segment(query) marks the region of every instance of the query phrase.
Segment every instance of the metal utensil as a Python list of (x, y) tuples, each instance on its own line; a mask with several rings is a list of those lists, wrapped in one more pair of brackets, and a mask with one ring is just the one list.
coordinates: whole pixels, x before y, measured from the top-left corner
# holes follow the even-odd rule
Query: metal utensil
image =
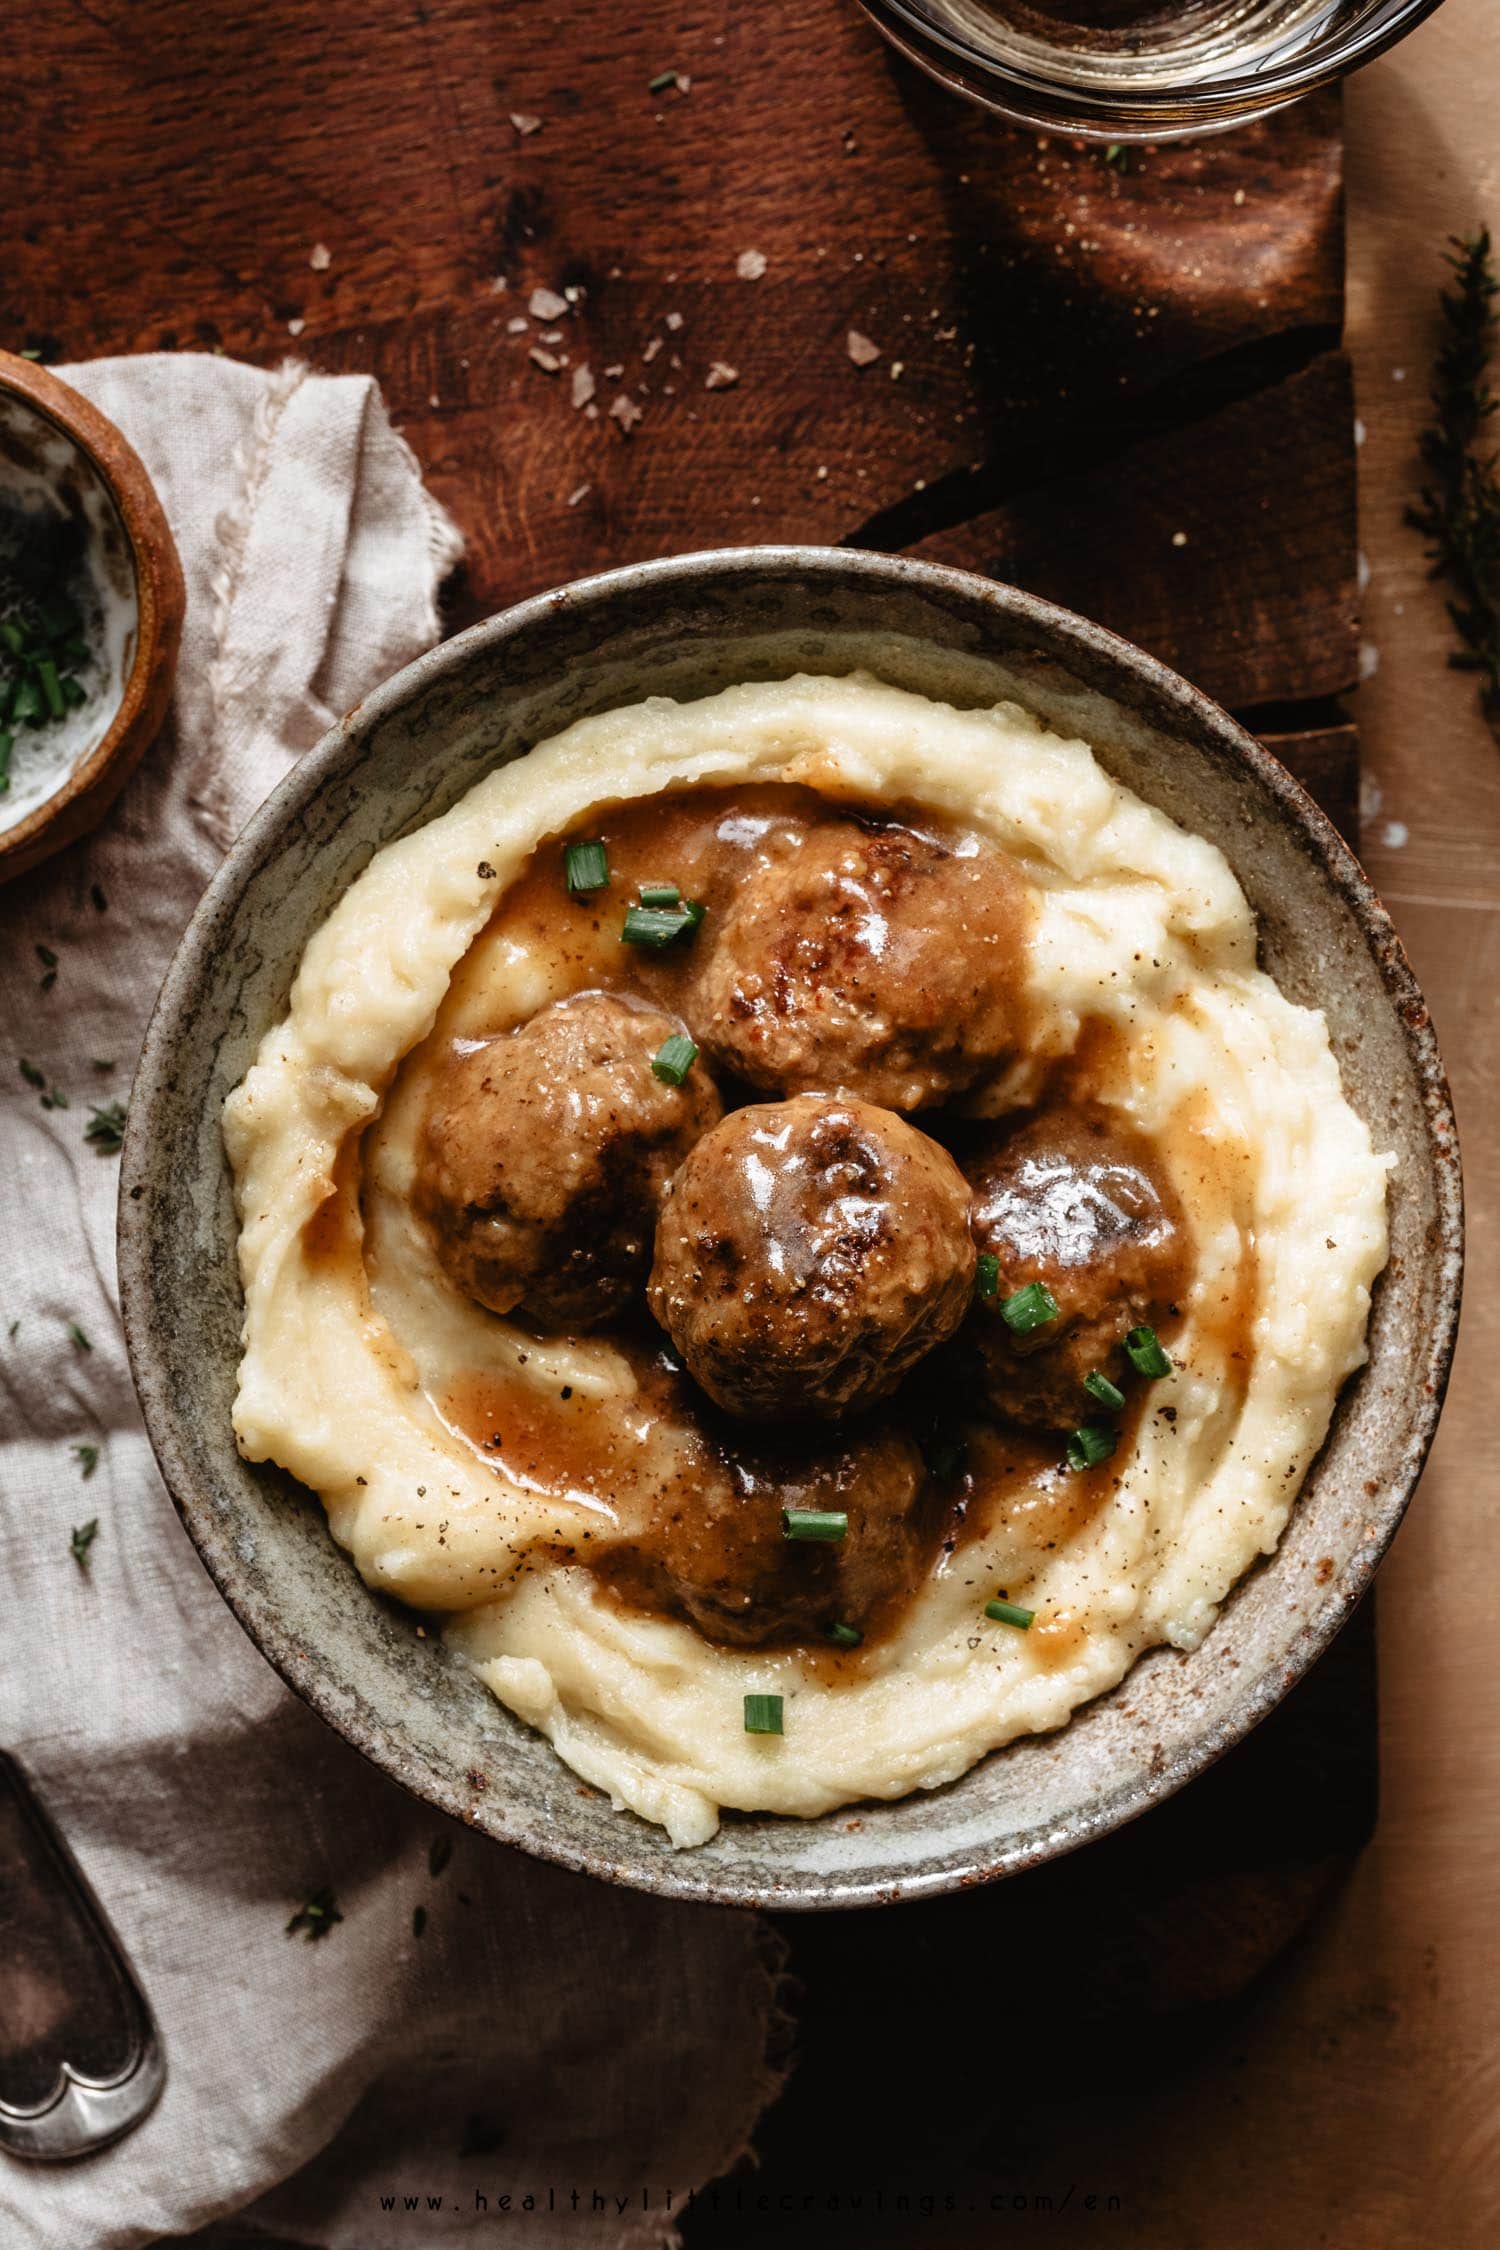
[(104, 1911), (17, 1760), (0, 1751), (0, 2147), (18, 2157), (63, 2161), (102, 2148), (132, 2130), (150, 2112), (165, 2081), (165, 2060), (153, 2014)]

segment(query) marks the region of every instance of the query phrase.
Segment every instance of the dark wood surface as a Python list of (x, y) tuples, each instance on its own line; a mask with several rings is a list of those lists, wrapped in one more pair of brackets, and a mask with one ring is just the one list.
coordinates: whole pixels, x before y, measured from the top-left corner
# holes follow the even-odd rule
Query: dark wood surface
[[(585, 570), (720, 542), (807, 540), (908, 550), (1014, 578), (1126, 631), (1249, 718), (1351, 832), (1358, 784), (1355, 740), (1335, 701), (1355, 680), (1354, 421), (1343, 353), (1340, 108), (1328, 95), (1232, 137), (1108, 161), (1102, 151), (1012, 131), (955, 104), (886, 53), (851, 0), (668, 0), (624, 14), (598, 0), (434, 0), (369, 9), (346, 0), (81, 0), (32, 11), (6, 50), (0, 339), (52, 359), (164, 347), (371, 371), (469, 544), (450, 610), (457, 624)], [(763, 2135), (767, 2187), (799, 2192), (842, 2167), (867, 2186), (911, 2165), (988, 2179), (1062, 2160), (1091, 2104), (1120, 2090), (1074, 2079), (1083, 2031), (1127, 2066), (1143, 2120), (1171, 2092), (1170, 2025), (1233, 2039), (1234, 2012), (1367, 1835), (1375, 1798), (1373, 1638), (1367, 1613), (1272, 1723), (1214, 1773), (1118, 1839), (992, 1893), (879, 1916), (812, 1918), (789, 1928), (803, 1994), (803, 2067)], [(763, 2240), (765, 2217), (721, 2210), (689, 2220), (694, 2244)], [(536, 289), (575, 293), (556, 321), (527, 316)], [(578, 368), (592, 372), (596, 413), (572, 402)], [(880, 349), (865, 367), (850, 358), (851, 329)], [(691, 86), (648, 90), (670, 68)]]

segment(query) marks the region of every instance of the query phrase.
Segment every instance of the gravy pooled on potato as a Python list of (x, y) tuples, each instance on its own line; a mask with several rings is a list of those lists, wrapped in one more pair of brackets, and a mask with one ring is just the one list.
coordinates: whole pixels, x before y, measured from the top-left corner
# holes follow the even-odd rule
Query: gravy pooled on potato
[(969, 1301), (976, 1264), (965, 1181), (948, 1152), (893, 1113), (846, 1097), (806, 1095), (734, 1111), (696, 1144), (662, 1200), (648, 1299), (702, 1390), (733, 1415), (782, 1419), (845, 1414), (887, 1396), (916, 1361), (955, 1332)]
[(657, 1207), (666, 1182), (696, 1137), (721, 1114), (718, 1095), (706, 1070), (693, 1070), (679, 1086), (654, 1074), (651, 1060), (683, 1025), (660, 1010), (629, 998), (586, 992), (546, 1007), (518, 1030), (455, 1052), (440, 1079), (420, 1143), (414, 1200), (446, 1272), (465, 1293), (495, 1313), (516, 1312), (543, 1327), (590, 1329), (620, 1312), (646, 1278)]
[[(1046, 1109), (1015, 1130), (995, 1135), (964, 1166), (974, 1197), (973, 1228), (978, 1251), (998, 1260), (998, 1287), (976, 1302), (971, 1327), (988, 1405), (994, 1412), (1025, 1425), (1062, 1430), (1091, 1416), (1085, 1378), (1096, 1372), (1119, 1387), (1131, 1380), (1123, 1340), (1133, 1326), (1164, 1323), (1186, 1282), (1187, 1244), (1180, 1211), (1146, 1140), (1098, 1107), (1087, 1104)], [(1041, 1284), (1058, 1306), (1056, 1316), (1018, 1333), (1005, 1318), (1006, 1301), (1032, 1283)]]

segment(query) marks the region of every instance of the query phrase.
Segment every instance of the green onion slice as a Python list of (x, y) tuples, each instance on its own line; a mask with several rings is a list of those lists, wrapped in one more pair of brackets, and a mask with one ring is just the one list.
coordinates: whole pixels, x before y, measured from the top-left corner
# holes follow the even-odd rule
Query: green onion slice
[(1124, 1408), (1126, 1402), (1124, 1393), (1097, 1368), (1084, 1377), (1083, 1388), (1108, 1409), (1116, 1411)]
[(672, 883), (654, 883), (640, 885), (639, 901), (642, 906), (650, 908), (675, 907), (682, 901), (679, 887)]
[(591, 840), (568, 846), (565, 855), (565, 877), (567, 889), (575, 896), (589, 895), (607, 886), (610, 881), (606, 848), (601, 840)]
[(696, 928), (702, 920), (704, 910), (698, 902), (686, 901), (674, 906), (661, 908), (633, 905), (628, 908), (621, 935), (622, 941), (660, 950), (671, 944), (685, 933)]
[(826, 1628), (826, 1637), (834, 1645), (845, 1648), (852, 1648), (861, 1645), (864, 1636), (859, 1630), (843, 1622), (833, 1622)]
[(653, 1074), (660, 1080), (672, 1086), (681, 1086), (698, 1055), (699, 1049), (695, 1042), (686, 1034), (675, 1034), (667, 1039), (652, 1058), (651, 1067)]
[(1012, 1332), (1018, 1335), (1026, 1335), (1056, 1319), (1060, 1309), (1056, 1300), (1042, 1282), (1033, 1281), (1006, 1298), (1000, 1306), (1001, 1315)]
[(991, 1300), (998, 1295), (1000, 1266), (998, 1257), (991, 1253), (981, 1253), (977, 1259), (975, 1285), (976, 1294), (982, 1299)]
[(1035, 1612), (1002, 1599), (993, 1599), (986, 1603), (984, 1615), (989, 1619), (1025, 1630), (1034, 1622)]
[(786, 1538), (794, 1540), (833, 1542), (844, 1539), (848, 1526), (847, 1512), (791, 1508), (782, 1510), (783, 1533)]
[(1159, 1341), (1153, 1327), (1143, 1325), (1130, 1330), (1125, 1339), (1126, 1352), (1137, 1372), (1148, 1378), (1159, 1379), (1171, 1373), (1173, 1363)]
[(1118, 1433), (1109, 1425), (1091, 1424), (1077, 1428), (1069, 1434), (1066, 1445), (1067, 1459), (1073, 1468), (1081, 1471), (1100, 1464), (1115, 1452), (1118, 1442)]
[(783, 1699), (780, 1695), (764, 1693), (746, 1693), (743, 1700), (744, 1731), (750, 1734), (780, 1736), (783, 1732)]

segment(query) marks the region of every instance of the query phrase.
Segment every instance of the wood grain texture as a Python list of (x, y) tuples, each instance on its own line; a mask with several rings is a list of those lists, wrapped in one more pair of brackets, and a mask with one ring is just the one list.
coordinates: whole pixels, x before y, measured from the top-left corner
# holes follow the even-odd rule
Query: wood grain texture
[[(458, 621), (605, 563), (724, 542), (790, 539), (971, 551), (1107, 616), (1124, 590), (1163, 650), (1232, 701), (1323, 693), (1353, 677), (1347, 579), (1352, 439), (1337, 430), (1337, 358), (1305, 377), (1317, 427), (1278, 424), (1275, 384), (1336, 341), (1341, 311), (1340, 156), (1335, 96), (1229, 139), (1149, 152), (1122, 174), (1097, 151), (1008, 130), (952, 101), (888, 54), (848, 0), (774, 0), (754, 10), (668, 0), (634, 23), (597, 0), (439, 0), (372, 11), (314, 0), (218, 5), (90, 0), (39, 14), (7, 58), (11, 124), (0, 142), (0, 193), (27, 217), (0, 276), (2, 329), (58, 355), (161, 347), (221, 349), (264, 361), (295, 349), (326, 369), (370, 368), (470, 542)], [(535, 289), (578, 293), (557, 322), (526, 317)], [(1181, 595), (1197, 567), (1214, 578), (1212, 613)], [(1163, 542), (1186, 520), (1202, 541), (1189, 559)], [(1122, 571), (1112, 540), (1135, 539), (1142, 508), (1153, 520)], [(851, 328), (880, 348), (866, 368), (850, 361)], [(691, 81), (653, 96), (648, 81), (669, 66)], [(595, 396), (575, 407), (573, 379), (586, 366)], [(736, 272), (746, 249), (766, 260), (759, 280)], [(1290, 507), (1295, 569), (1279, 521)]]

